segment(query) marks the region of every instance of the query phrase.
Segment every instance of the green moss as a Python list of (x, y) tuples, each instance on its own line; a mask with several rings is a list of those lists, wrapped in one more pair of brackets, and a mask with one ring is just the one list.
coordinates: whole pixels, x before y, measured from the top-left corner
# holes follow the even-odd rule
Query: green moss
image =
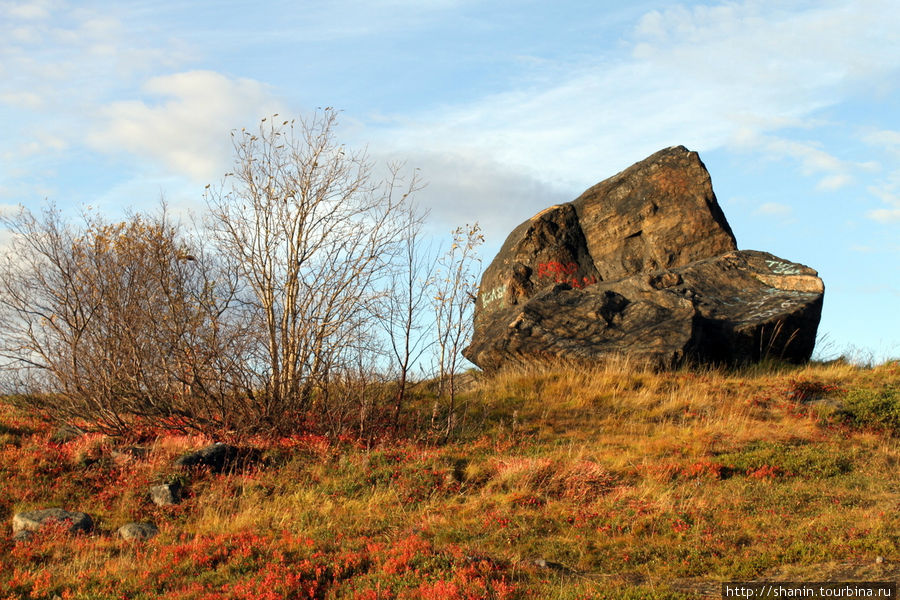
[(852, 455), (845, 453), (839, 453), (833, 445), (817, 444), (794, 445), (770, 442), (755, 442), (737, 452), (718, 455), (717, 460), (733, 473), (760, 476), (769, 473), (773, 476), (793, 476), (818, 479), (838, 476), (850, 472), (853, 467)]
[(900, 433), (900, 387), (896, 384), (888, 384), (876, 389), (854, 389), (847, 394), (842, 413), (846, 420), (857, 426), (875, 426), (882, 427), (892, 430), (895, 434)]

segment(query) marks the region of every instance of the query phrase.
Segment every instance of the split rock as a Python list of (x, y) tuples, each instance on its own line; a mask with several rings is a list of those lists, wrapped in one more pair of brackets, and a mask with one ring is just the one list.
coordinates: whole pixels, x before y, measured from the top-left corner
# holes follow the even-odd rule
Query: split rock
[(815, 270), (759, 251), (737, 251), (734, 236), (713, 193), (709, 175), (696, 153), (674, 146), (658, 153), (588, 190), (572, 203), (550, 207), (514, 229), (484, 274), (475, 308), (474, 336), (464, 356), (482, 368), (493, 369), (512, 363), (555, 358), (592, 361), (616, 353), (667, 367), (687, 359), (703, 362), (740, 364), (771, 357), (797, 362), (807, 361), (812, 353), (825, 289)]

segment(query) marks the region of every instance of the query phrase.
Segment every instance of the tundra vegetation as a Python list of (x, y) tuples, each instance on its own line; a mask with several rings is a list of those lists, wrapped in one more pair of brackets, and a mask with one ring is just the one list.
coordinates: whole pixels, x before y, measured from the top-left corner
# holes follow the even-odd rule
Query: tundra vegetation
[[(718, 581), (759, 578), (782, 580), (896, 580), (900, 546), (897, 502), (899, 449), (896, 415), (900, 407), (900, 363), (863, 367), (840, 362), (799, 366), (766, 365), (738, 370), (685, 369), (661, 374), (620, 363), (588, 368), (565, 365), (534, 366), (480, 378), (459, 390), (460, 423), (449, 441), (444, 436), (445, 421), (430, 424), (437, 386), (412, 388), (399, 425), (374, 438), (304, 432), (250, 436), (243, 441), (262, 452), (261, 461), (229, 474), (172, 466), (178, 455), (212, 442), (210, 435), (148, 426), (121, 437), (64, 431), (13, 396), (0, 406), (0, 516), (8, 524), (14, 513), (53, 506), (90, 513), (96, 526), (90, 534), (45, 528), (26, 541), (13, 541), (8, 530), (0, 539), (0, 598), (388, 598), (686, 598), (719, 595)], [(181, 482), (184, 497), (180, 504), (156, 507), (147, 496), (151, 484)], [(130, 521), (154, 522), (160, 534), (143, 542), (119, 540), (112, 532)]]
[[(15, 513), (54, 506), (89, 513), (95, 522), (92, 531), (71, 533), (62, 525), (45, 527), (22, 541), (0, 534), (0, 599), (236, 598), (477, 599), (685, 598), (719, 594), (718, 582), (756, 578), (791, 580), (897, 580), (900, 540), (897, 506), (900, 418), (900, 362), (864, 367), (842, 360), (796, 366), (769, 362), (742, 368), (683, 367), (661, 373), (616, 357), (602, 364), (535, 364), (491, 373), (459, 373), (458, 353), (466, 341), (480, 232), (476, 226), (461, 228), (446, 253), (431, 251), (421, 236), (423, 218), (411, 203), (420, 182), (402, 179), (398, 165), (377, 185), (368, 159), (334, 143), (335, 113), (326, 110), (303, 122), (264, 121), (258, 132), (235, 132), (235, 171), (208, 193), (210, 213), (205, 227), (188, 232), (163, 211), (113, 224), (90, 212), (77, 227), (52, 208), (37, 216), (24, 212), (7, 220), (15, 241), (0, 284), (8, 394), (0, 403), (0, 519), (9, 524)], [(255, 459), (231, 470), (175, 466), (177, 457), (217, 440), (252, 448)], [(125, 541), (113, 533), (128, 522), (153, 522), (160, 533), (147, 541)], [(162, 483), (179, 485), (181, 502), (158, 507), (147, 490)], [(426, 376), (415, 370), (431, 358), (433, 367)]]

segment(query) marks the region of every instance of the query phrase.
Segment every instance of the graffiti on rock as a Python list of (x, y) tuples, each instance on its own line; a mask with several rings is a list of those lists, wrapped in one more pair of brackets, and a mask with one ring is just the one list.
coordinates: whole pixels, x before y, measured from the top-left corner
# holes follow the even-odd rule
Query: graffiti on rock
[(563, 263), (554, 261), (543, 262), (538, 264), (537, 275), (539, 279), (551, 279), (556, 283), (566, 283), (570, 285), (574, 288), (580, 289), (598, 283), (597, 277), (578, 276), (579, 265), (575, 262)]
[(482, 295), (482, 307), (486, 308), (490, 305), (503, 298), (507, 291), (507, 287), (505, 284), (494, 288)]

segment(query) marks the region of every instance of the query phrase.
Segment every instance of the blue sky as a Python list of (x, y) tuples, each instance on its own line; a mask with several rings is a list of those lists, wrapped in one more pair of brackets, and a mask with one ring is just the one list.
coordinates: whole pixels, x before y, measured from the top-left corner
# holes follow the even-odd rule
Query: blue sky
[(862, 359), (900, 356), (900, 25), (898, 0), (671, 2), (426, 0), (253, 2), (213, 1), (74, 2), (0, 0), (0, 204), (39, 208), (46, 198), (73, 210), (88, 204), (114, 215), (126, 209), (152, 209), (163, 194), (178, 211), (201, 210), (203, 188), (230, 170), (230, 129), (250, 127), (267, 114), (297, 115), (328, 105), (342, 110), (341, 140), (367, 148), (375, 161), (403, 159), (429, 183), (418, 199), (432, 210), (431, 228), (442, 232), (477, 219), (486, 229), (485, 259), (490, 260), (511, 228), (547, 205), (575, 198), (582, 190), (662, 148), (679, 143), (699, 152), (741, 248), (764, 250), (818, 269), (826, 285), (820, 357), (848, 353)]

